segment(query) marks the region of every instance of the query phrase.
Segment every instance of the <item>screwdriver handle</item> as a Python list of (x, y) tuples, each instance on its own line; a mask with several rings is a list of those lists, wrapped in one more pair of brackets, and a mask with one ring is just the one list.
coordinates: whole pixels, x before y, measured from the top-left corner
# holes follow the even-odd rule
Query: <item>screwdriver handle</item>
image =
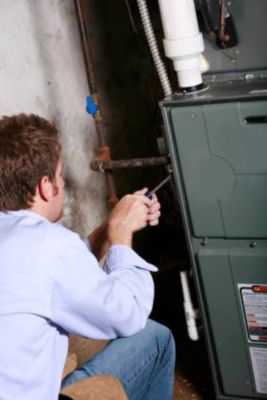
[(151, 191), (147, 191), (146, 193), (145, 191), (145, 196), (151, 200), (153, 197), (153, 193)]

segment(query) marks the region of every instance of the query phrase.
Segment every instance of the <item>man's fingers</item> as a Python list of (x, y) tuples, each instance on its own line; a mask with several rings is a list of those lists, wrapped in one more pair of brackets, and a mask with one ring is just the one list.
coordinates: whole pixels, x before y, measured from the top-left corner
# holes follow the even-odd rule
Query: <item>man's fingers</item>
[(147, 215), (147, 219), (148, 221), (152, 221), (154, 219), (159, 219), (161, 214), (160, 210), (158, 210), (152, 213), (148, 213)]
[(139, 190), (134, 192), (133, 194), (136, 195), (144, 195), (148, 190), (149, 189), (145, 187), (145, 188)]
[(153, 226), (155, 226), (159, 224), (159, 220), (161, 213), (159, 210), (157, 211), (156, 212), (152, 214), (148, 214), (147, 219), (147, 221), (148, 225)]
[(160, 203), (158, 202), (157, 202), (153, 204), (150, 204), (149, 209), (149, 214), (153, 214), (159, 211), (161, 207)]
[(156, 220), (150, 221), (149, 224), (151, 226), (155, 226), (159, 224), (159, 220), (158, 219)]
[[(115, 216), (129, 225), (130, 230), (131, 228), (133, 232), (139, 230), (148, 225), (153, 226), (158, 225), (159, 221), (160, 214), (160, 208), (161, 206), (155, 194), (154, 193), (152, 199), (149, 199), (145, 194), (148, 190), (146, 187), (132, 194), (129, 194), (124, 196), (115, 208), (117, 212)], [(114, 209), (113, 212), (114, 215)]]

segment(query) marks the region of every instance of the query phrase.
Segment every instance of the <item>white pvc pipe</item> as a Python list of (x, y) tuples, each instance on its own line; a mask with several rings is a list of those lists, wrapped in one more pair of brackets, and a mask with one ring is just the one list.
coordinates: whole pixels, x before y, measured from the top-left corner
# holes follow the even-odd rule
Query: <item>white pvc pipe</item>
[(199, 31), (195, 8), (193, 0), (158, 0), (165, 37), (164, 41), (164, 47), (166, 56), (172, 59), (174, 64), (174, 67), (177, 72), (179, 84), (180, 88), (188, 88), (197, 86), (202, 83), (200, 56), (204, 49), (204, 44), (202, 35)]
[(181, 284), (182, 288), (183, 295), (184, 301), (184, 308), (187, 327), (187, 330), (189, 338), (193, 341), (197, 341), (199, 338), (198, 331), (196, 323), (197, 314), (193, 307), (188, 281), (188, 276), (187, 271), (180, 271)]

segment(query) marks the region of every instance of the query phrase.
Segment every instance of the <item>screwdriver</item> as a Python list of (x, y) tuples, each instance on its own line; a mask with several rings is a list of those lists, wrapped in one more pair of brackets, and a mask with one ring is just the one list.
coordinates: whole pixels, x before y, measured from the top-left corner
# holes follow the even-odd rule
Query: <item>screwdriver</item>
[(153, 194), (157, 192), (161, 187), (171, 179), (171, 175), (168, 175), (165, 179), (160, 182), (155, 188), (150, 191), (147, 191), (144, 195), (150, 199), (154, 198), (153, 197)]

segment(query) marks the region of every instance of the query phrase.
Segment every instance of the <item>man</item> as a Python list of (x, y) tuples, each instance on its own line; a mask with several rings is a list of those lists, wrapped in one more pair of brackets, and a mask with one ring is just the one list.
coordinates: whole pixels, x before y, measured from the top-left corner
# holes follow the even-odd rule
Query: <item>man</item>
[[(174, 347), (172, 335), (168, 329), (152, 321), (147, 321), (153, 302), (153, 282), (149, 271), (156, 271), (155, 267), (142, 260), (131, 248), (133, 234), (147, 225), (157, 225), (160, 214), (160, 206), (155, 196), (151, 201), (144, 194), (146, 189), (122, 198), (112, 212), (107, 224), (90, 235), (91, 243), (81, 240), (78, 235), (56, 223), (62, 214), (64, 194), (60, 148), (56, 128), (44, 119), (33, 115), (20, 115), (12, 117), (5, 117), (0, 120), (0, 394), (1, 400), (57, 400), (61, 382), (61, 376), (67, 352), (69, 332), (90, 338), (103, 339), (114, 339), (95, 357), (64, 379), (63, 386), (95, 374), (113, 374), (121, 381), (130, 399), (167, 400), (171, 398), (174, 362)], [(108, 241), (109, 248), (103, 271), (90, 249), (99, 249), (99, 244), (105, 235)]]

